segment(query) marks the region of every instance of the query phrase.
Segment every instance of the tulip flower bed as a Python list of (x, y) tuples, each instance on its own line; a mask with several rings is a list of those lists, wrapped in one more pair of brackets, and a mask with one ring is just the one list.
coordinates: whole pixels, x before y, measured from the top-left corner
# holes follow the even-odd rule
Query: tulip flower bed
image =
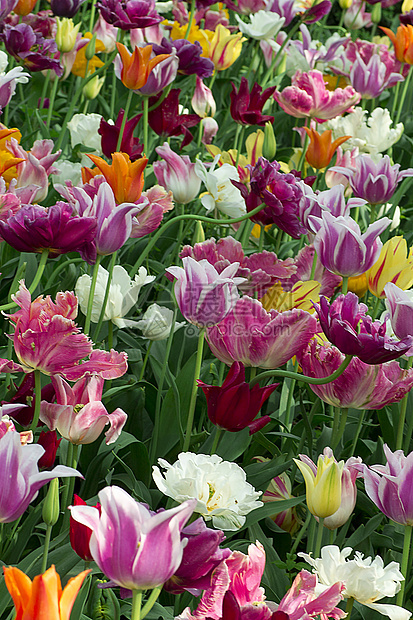
[(2, 329), (0, 359), (0, 620), (343, 620), (409, 620), (413, 612), (413, 380), (412, 125), (413, 1), (387, 0), (193, 0), (0, 0), (0, 304)]

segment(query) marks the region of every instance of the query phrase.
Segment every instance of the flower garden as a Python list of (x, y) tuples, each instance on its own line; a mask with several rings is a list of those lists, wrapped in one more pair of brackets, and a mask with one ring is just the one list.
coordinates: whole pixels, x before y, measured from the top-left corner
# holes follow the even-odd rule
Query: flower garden
[(413, 1), (378, 0), (167, 0), (0, 0), (0, 304), (2, 328), (0, 359), (0, 616), (1, 620), (375, 620), (409, 620), (413, 612), (413, 227), (413, 124), (412, 119)]

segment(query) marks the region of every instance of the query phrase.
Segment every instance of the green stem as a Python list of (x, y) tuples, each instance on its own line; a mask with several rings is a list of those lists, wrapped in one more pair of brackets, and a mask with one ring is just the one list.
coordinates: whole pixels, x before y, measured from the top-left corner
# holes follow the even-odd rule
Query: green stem
[(263, 379), (267, 379), (276, 376), (285, 377), (310, 384), (315, 385), (323, 385), (335, 380), (343, 373), (349, 364), (353, 356), (351, 355), (346, 355), (345, 358), (337, 370), (333, 373), (323, 378), (316, 378), (310, 377), (289, 371), (279, 370), (272, 370), (261, 373), (249, 384), (251, 388), (257, 383)]
[(84, 332), (87, 336), (89, 334), (93, 304), (95, 291), (99, 268), (100, 263), (102, 259), (102, 256), (98, 254), (96, 260), (93, 271), (88, 300), (87, 311), (85, 322)]
[(56, 76), (54, 81), (53, 84), (50, 96), (50, 100), (49, 105), (46, 123), (47, 130), (48, 129), (49, 131), (53, 111), (54, 103), (58, 88), (59, 84), (59, 78)]
[(144, 97), (143, 102), (143, 116), (142, 120), (143, 124), (144, 142), (144, 154), (147, 158), (148, 156), (148, 100), (149, 102), (148, 97)]
[(219, 427), (216, 427), (216, 430), (214, 439), (213, 444), (211, 448), (210, 455), (214, 455), (215, 454), (222, 436), (223, 429)]
[(152, 340), (151, 340), (148, 345), (146, 353), (143, 361), (143, 365), (140, 373), (139, 380), (140, 381), (142, 381), (147, 364), (149, 357), (150, 352), (153, 342)]
[(188, 39), (192, 25), (194, 19), (195, 9), (195, 0), (191, 0), (190, 13), (189, 21), (188, 24), (187, 29), (185, 34), (184, 39)]
[(348, 291), (348, 276), (342, 278), (342, 294), (346, 295)]
[(243, 146), (245, 130), (246, 130), (246, 126), (242, 126), (241, 129), (239, 136), (239, 143), (237, 146), (237, 151), (235, 167), (238, 169), (239, 158), (241, 153), (241, 150)]
[[(155, 461), (160, 427), (160, 414), (161, 408), (163, 387), (168, 366), (168, 362), (175, 330), (171, 327), (171, 329), (168, 338), (165, 355), (162, 366), (158, 387), (155, 410), (154, 425), (152, 433), (152, 439), (150, 449), (150, 460), (152, 464)], [(177, 310), (175, 307), (172, 323), (171, 325), (174, 326), (176, 320)]]
[(37, 426), (39, 420), (41, 400), (41, 371), (37, 369), (34, 370), (35, 390), (35, 405), (33, 419), (31, 424), (30, 429), (34, 432)]
[(59, 264), (50, 276), (47, 281), (45, 285), (45, 290), (50, 289), (54, 281), (61, 271), (65, 271), (69, 268), (70, 264), (84, 263), (83, 259), (79, 257), (80, 258), (73, 258), (69, 260), (65, 260)]
[[(400, 80), (396, 85), (394, 93), (394, 97), (391, 116), (394, 119), (396, 115), (396, 108), (398, 100), (400, 89)], [(403, 62), (400, 68), (400, 72), (402, 72), (404, 64)]]
[(280, 56), (288, 43), (292, 38), (297, 31), (302, 22), (298, 21), (288, 34), (274, 58), (262, 81), (261, 80), (261, 85), (263, 88), (272, 75), (275, 67)]
[(140, 615), (141, 620), (143, 620), (148, 613), (149, 613), (159, 596), (162, 590), (162, 587), (157, 587), (152, 590), (152, 591), (147, 601), (143, 607), (141, 611), (141, 617)]
[(317, 253), (314, 247), (314, 253), (313, 260), (310, 277), (309, 280), (314, 280), (315, 273), (317, 262)]
[[(39, 109), (42, 110), (50, 80), (51, 73), (51, 69), (49, 69), (47, 73), (46, 78), (44, 81), (43, 87), (41, 95)], [(7, 127), (7, 122), (6, 125)]]
[(106, 286), (105, 293), (101, 310), (96, 328), (94, 332), (94, 343), (98, 342), (98, 339), (100, 332), (104, 319), (106, 308), (110, 293), (110, 288), (112, 279), (113, 271), (116, 262), (117, 254), (117, 250), (112, 254), (108, 272), (108, 278)]
[(90, 11), (89, 30), (91, 33), (94, 25), (95, 13), (96, 10), (95, 1), (95, 0), (92, 0), (92, 5)]
[(141, 620), (141, 610), (142, 594), (142, 590), (133, 590), (132, 607), (131, 616), (131, 620)]
[(258, 248), (258, 252), (260, 253), (262, 252), (264, 247), (265, 229), (264, 225), (261, 224), (260, 227), (260, 234)]
[(410, 567), (409, 562), (409, 558), (411, 545), (413, 526), (411, 525), (406, 525), (404, 531), (404, 538), (402, 558), (401, 567), (401, 572), (404, 576), (405, 580), (401, 582), (401, 588), (397, 596), (396, 605), (403, 606), (404, 599), (405, 585), (408, 580)]
[(203, 351), (205, 328), (201, 328), (199, 333), (197, 354), (196, 358), (193, 383), (189, 408), (187, 421), (187, 425), (185, 437), (182, 450), (184, 452), (188, 451), (190, 444), (193, 423), (198, 389), (197, 381), (199, 377), (201, 368)]
[(319, 557), (320, 553), (322, 540), (324, 529), (324, 518), (319, 518), (317, 534), (316, 540), (315, 544), (313, 557), (316, 559)]
[[(75, 481), (75, 477), (70, 477), (68, 484), (65, 488), (65, 504), (63, 504), (62, 508), (64, 512), (64, 516), (62, 526), (62, 530), (66, 529), (69, 524), (70, 517), (70, 513), (67, 509), (68, 503), (72, 501), (74, 490)], [(71, 461), (68, 460), (69, 466), (76, 470), (78, 461), (79, 449), (79, 445), (73, 444), (69, 444), (72, 445), (72, 454)]]
[[(62, 511), (65, 512), (67, 507), (70, 483), (68, 477), (65, 481), (65, 484), (63, 488), (61, 507)], [(73, 450), (74, 446), (70, 441), (68, 446), (66, 462), (66, 466), (71, 467), (73, 460)]]
[(45, 537), (43, 555), (41, 569), (40, 573), (42, 574), (46, 571), (48, 556), (48, 554), (50, 543), (52, 529), (52, 525), (47, 525)]
[(185, 214), (172, 218), (162, 225), (147, 244), (145, 248), (131, 270), (130, 276), (132, 279), (147, 257), (158, 240), (168, 227), (180, 221), (181, 219), (199, 221), (205, 222), (210, 224), (229, 225), (247, 220), (266, 207), (264, 203), (258, 207), (246, 214), (238, 218), (228, 219), (216, 219), (199, 215)]
[(331, 442), (332, 446), (331, 446), (333, 450), (337, 447), (344, 433), (345, 428), (347, 420), (348, 412), (348, 408), (341, 408), (340, 423), (337, 432), (332, 434), (332, 440)]
[(347, 599), (347, 600), (345, 612), (346, 612), (347, 616), (346, 615), (347, 620), (350, 620), (350, 618), (354, 602), (354, 598), (352, 597), (351, 597)]
[(312, 516), (312, 514), (308, 510), (307, 515), (305, 521), (302, 526), (291, 549), (291, 554), (294, 554), (306, 531), (310, 523)]
[(117, 142), (116, 148), (116, 152), (119, 152), (121, 147), (124, 130), (127, 120), (127, 116), (128, 116), (132, 98), (134, 92), (133, 90), (129, 90), (124, 112)]
[(400, 103), (398, 106), (398, 110), (395, 122), (395, 125), (399, 122), (403, 107), (406, 95), (408, 90), (412, 72), (412, 69), (410, 68), (405, 80), (400, 101)]
[(365, 414), (365, 410), (362, 410), (360, 414), (359, 420), (357, 426), (355, 435), (353, 441), (350, 454), (350, 457), (354, 455), (356, 449), (357, 443), (361, 430), (364, 420)]
[[(408, 394), (406, 394), (402, 400), (400, 406), (400, 412), (397, 431), (396, 446), (396, 450), (402, 449), (403, 443), (404, 431), (404, 427), (406, 415), (408, 398)], [(413, 356), (408, 358), (407, 366), (407, 370), (412, 369), (413, 360)]]

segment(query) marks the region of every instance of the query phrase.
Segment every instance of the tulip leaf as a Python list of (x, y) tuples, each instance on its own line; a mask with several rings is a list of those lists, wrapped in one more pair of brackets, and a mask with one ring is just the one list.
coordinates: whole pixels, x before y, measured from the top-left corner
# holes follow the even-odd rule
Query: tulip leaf
[(238, 530), (234, 532), (226, 531), (226, 536), (228, 540), (235, 534), (240, 532), (267, 517), (293, 507), (305, 501), (305, 495), (296, 497), (286, 500), (281, 500), (276, 502), (276, 506), (274, 506), (275, 502), (267, 502), (261, 507), (254, 510), (247, 515), (245, 524)]
[(286, 455), (280, 455), (280, 456), (263, 463), (254, 463), (245, 467), (248, 482), (256, 489), (265, 489), (271, 479), (277, 476), (291, 466), (291, 460), (286, 460)]
[[(286, 572), (276, 565), (280, 562), (280, 558), (274, 548), (272, 541), (266, 537), (261, 527), (256, 523), (249, 527), (249, 536), (251, 540), (257, 540), (263, 545), (266, 555), (266, 561), (265, 568), (262, 579), (262, 585), (265, 587), (267, 599), (279, 603), (282, 597), (284, 596), (290, 585)], [(271, 591), (274, 597), (271, 595)]]
[(368, 521), (366, 525), (362, 524), (357, 529), (346, 541), (346, 545), (354, 548), (370, 536), (378, 527), (382, 521), (385, 516), (381, 513), (375, 515)]

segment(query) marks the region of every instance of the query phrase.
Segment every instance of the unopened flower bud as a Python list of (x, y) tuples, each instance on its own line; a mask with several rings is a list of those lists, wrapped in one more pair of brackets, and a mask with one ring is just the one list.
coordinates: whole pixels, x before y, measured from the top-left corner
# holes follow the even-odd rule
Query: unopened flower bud
[(353, 2), (353, 0), (339, 0), (339, 5), (343, 10), (347, 10), (348, 9), (352, 6)]
[(59, 503), (59, 482), (58, 478), (52, 479), (49, 484), (49, 488), (45, 499), (42, 512), (42, 516), (43, 520), (46, 525), (51, 526), (55, 525), (59, 517), (60, 504)]
[(85, 51), (85, 55), (86, 59), (90, 61), (94, 57), (96, 49), (96, 42), (97, 36), (95, 32), (87, 45), (86, 44)]
[(276, 152), (276, 139), (274, 134), (273, 127), (272, 123), (268, 121), (265, 124), (264, 134), (263, 151), (263, 155), (267, 160), (271, 161), (274, 159)]
[(196, 81), (196, 87), (191, 101), (192, 107), (196, 114), (202, 118), (209, 116), (214, 116), (216, 111), (216, 105), (211, 90), (203, 83), (202, 79), (197, 76)]
[(192, 241), (192, 245), (195, 245), (196, 243), (200, 243), (205, 241), (205, 235), (204, 230), (202, 224), (202, 222), (197, 220), (195, 226), (195, 230)]
[(276, 68), (275, 74), (278, 76), (284, 74), (286, 70), (287, 60), (287, 55), (288, 54), (284, 53), (281, 59)]
[(83, 90), (83, 94), (86, 99), (91, 100), (95, 99), (98, 95), (105, 81), (105, 77), (100, 78), (96, 75), (84, 86)]
[(56, 20), (57, 27), (56, 38), (56, 43), (58, 50), (62, 53), (66, 53), (70, 52), (74, 48), (76, 41), (77, 35), (79, 31), (80, 27), (80, 23), (75, 26), (72, 19), (65, 18), (61, 18), (57, 17)]
[(371, 15), (371, 19), (373, 23), (378, 24), (381, 20), (381, 5), (379, 1), (378, 3), (374, 4), (372, 10)]
[(201, 123), (203, 128), (203, 132), (202, 143), (205, 144), (211, 144), (219, 128), (218, 124), (214, 119), (210, 117), (206, 117), (201, 120)]

